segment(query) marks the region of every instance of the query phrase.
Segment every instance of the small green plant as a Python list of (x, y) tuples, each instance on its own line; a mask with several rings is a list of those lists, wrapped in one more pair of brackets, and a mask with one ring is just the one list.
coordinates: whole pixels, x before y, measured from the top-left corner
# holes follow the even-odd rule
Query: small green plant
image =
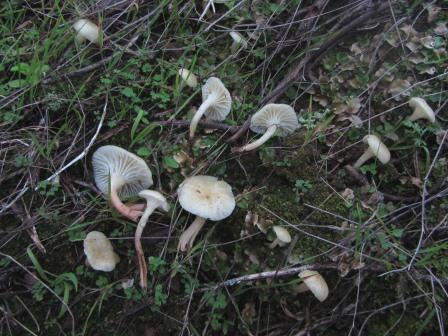
[(310, 182), (312, 181), (299, 179), (295, 181), (295, 185), (294, 185), (299, 191), (304, 193), (312, 189), (312, 183)]

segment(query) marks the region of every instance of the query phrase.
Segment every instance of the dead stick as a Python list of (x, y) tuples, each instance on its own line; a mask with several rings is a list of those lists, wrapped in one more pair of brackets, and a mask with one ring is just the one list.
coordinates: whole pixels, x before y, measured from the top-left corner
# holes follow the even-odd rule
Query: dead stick
[[(212, 121), (199, 121), (199, 124), (207, 128), (212, 128), (230, 132), (231, 133), (235, 133), (240, 130), (241, 126), (234, 126)], [(151, 121), (155, 124), (166, 126), (188, 127), (190, 126), (191, 122), (190, 120), (170, 120), (166, 121)]]
[(269, 271), (241, 276), (236, 278), (229, 279), (212, 286), (200, 288), (195, 292), (204, 292), (210, 290), (215, 290), (224, 287), (233, 286), (239, 284), (243, 282), (247, 282), (271, 278), (275, 278), (291, 276), (299, 273), (305, 270), (314, 269), (312, 270), (321, 269), (336, 269), (338, 265), (332, 264), (328, 264), (324, 265), (318, 264), (311, 264), (298, 267), (293, 267), (285, 269), (273, 271)]
[(245, 122), (236, 133), (225, 142), (230, 143), (236, 142), (249, 128), (250, 124), (250, 118), (245, 121)]

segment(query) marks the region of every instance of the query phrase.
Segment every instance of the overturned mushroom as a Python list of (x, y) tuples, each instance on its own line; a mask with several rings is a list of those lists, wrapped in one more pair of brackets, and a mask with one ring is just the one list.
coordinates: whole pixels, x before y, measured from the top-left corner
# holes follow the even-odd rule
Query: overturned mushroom
[(375, 135), (370, 134), (364, 137), (362, 142), (367, 143), (368, 147), (358, 160), (356, 162), (353, 167), (357, 169), (362, 166), (365, 162), (374, 157), (384, 164), (388, 163), (390, 159), (390, 153), (386, 145)]
[(310, 290), (317, 299), (321, 302), (325, 301), (329, 294), (328, 286), (324, 278), (316, 271), (306, 270), (299, 273), (299, 277), (303, 280), (303, 286), (299, 287), (298, 292), (302, 292), (308, 290)]
[(153, 184), (152, 175), (150, 169), (142, 159), (131, 153), (117, 146), (107, 145), (97, 149), (92, 158), (92, 163), (94, 174), (94, 178), (97, 186), (103, 194), (109, 195), (113, 206), (124, 216), (135, 221), (142, 215), (144, 206), (140, 204), (129, 206), (122, 203), (120, 197), (125, 197), (136, 196), (140, 191), (149, 187)]
[(100, 28), (94, 23), (87, 19), (80, 19), (73, 24), (73, 28), (76, 33), (75, 40), (77, 43), (81, 43), (87, 40), (93, 43), (98, 44), (100, 39)]
[(148, 190), (143, 190), (138, 193), (139, 197), (146, 199), (147, 203), (146, 207), (141, 217), (136, 230), (135, 235), (135, 246), (139, 265), (140, 281), (140, 285), (143, 289), (147, 287), (147, 268), (143, 250), (141, 243), (141, 239), (142, 233), (147, 223), (149, 217), (156, 209), (160, 209), (166, 212), (169, 211), (169, 205), (166, 200), (164, 196), (160, 193), (156, 191)]
[(192, 72), (187, 69), (184, 68), (180, 68), (178, 72), (183, 82), (188, 86), (194, 89), (198, 86), (197, 78)]
[(242, 147), (234, 148), (232, 152), (240, 152), (249, 151), (257, 148), (266, 142), (274, 135), (282, 137), (285, 137), (293, 132), (300, 127), (296, 114), (291, 106), (284, 104), (267, 104), (252, 116), (250, 124), (250, 128), (253, 132), (263, 134), (259, 139)]
[(209, 119), (215, 121), (221, 121), (225, 119), (231, 110), (231, 95), (222, 82), (217, 77), (211, 77), (206, 82), (202, 88), (202, 96), (203, 102), (193, 117), (190, 126), (190, 138), (193, 138), (199, 121), (204, 114)]
[(433, 123), (434, 121), (435, 123), (435, 114), (431, 107), (430, 107), (424, 99), (414, 97), (409, 100), (409, 106), (414, 109), (414, 111), (412, 115), (407, 118), (408, 120), (413, 121), (420, 119), (426, 119)]
[(179, 187), (178, 192), (179, 203), (182, 207), (189, 212), (197, 216), (191, 225), (181, 235), (178, 246), (179, 250), (185, 251), (192, 247), (195, 239), (207, 219), (214, 221), (218, 221), (230, 216), (235, 207), (235, 200), (230, 185), (223, 181), (219, 181), (216, 177), (199, 175), (187, 178)]
[(273, 229), (276, 235), (276, 237), (274, 241), (269, 245), (269, 248), (272, 249), (277, 246), (277, 245), (282, 247), (291, 242), (291, 237), (287, 229), (284, 228), (280, 226), (273, 226)]
[(83, 243), (84, 248), (84, 252), (87, 258), (87, 264), (95, 270), (101, 271), (108, 272), (112, 271), (120, 260), (119, 256), (115, 253), (114, 253), (112, 245), (109, 240), (102, 232), (96, 231), (92, 231), (88, 233)]

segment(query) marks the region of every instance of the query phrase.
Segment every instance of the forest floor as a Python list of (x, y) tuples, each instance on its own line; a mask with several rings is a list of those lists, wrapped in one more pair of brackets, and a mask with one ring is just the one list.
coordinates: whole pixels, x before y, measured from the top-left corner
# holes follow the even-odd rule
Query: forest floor
[[(447, 1), (349, 0), (202, 1), (160, 0), (35, 1), (5, 0), (0, 11), (0, 335), (200, 335), (445, 335), (448, 288), (448, 66), (448, 5)], [(136, 223), (119, 215), (94, 183), (91, 155), (102, 145), (117, 145), (141, 157), (151, 169), (155, 188), (166, 197), (172, 209), (152, 215), (141, 239), (149, 272), (147, 290), (140, 289), (134, 238)], [(188, 253), (178, 252), (179, 236), (194, 218), (180, 207), (176, 192), (184, 178), (198, 174), (215, 176), (231, 184), (237, 206), (229, 218), (216, 222), (208, 221)], [(302, 126), (287, 138), (274, 137), (257, 150), (239, 154), (231, 150), (259, 136), (247, 128), (251, 115), (268, 103), (283, 103), (293, 107)], [(233, 97), (231, 111), (225, 120), (213, 123), (201, 121), (193, 140), (189, 140), (189, 122), (202, 101), (201, 87), (210, 76), (219, 77)], [(121, 259), (113, 272), (98, 272), (87, 266), (82, 242), (90, 231), (104, 231)], [(305, 269), (318, 270), (330, 288), (328, 298), (321, 303), (309, 292), (300, 292), (302, 279), (297, 275)], [(388, 163), (372, 159), (357, 169), (352, 166), (368, 147), (362, 140), (371, 133), (379, 137), (392, 154)], [(99, 43), (75, 43), (74, 22), (84, 17), (101, 27)], [(406, 119), (414, 112), (408, 103), (411, 97), (423, 98), (435, 113), (435, 121)], [(289, 244), (269, 248), (275, 237), (273, 226), (285, 227), (293, 237)], [(182, 67), (197, 75), (199, 86), (188, 88), (178, 74)], [(240, 42), (235, 42), (229, 32), (239, 32)]]

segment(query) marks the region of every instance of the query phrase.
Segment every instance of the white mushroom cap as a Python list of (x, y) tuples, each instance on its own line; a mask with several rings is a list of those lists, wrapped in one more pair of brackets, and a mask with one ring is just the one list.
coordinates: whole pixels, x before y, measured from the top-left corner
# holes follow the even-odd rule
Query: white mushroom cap
[(291, 106), (284, 104), (267, 104), (252, 116), (251, 120), (250, 129), (254, 132), (262, 134), (266, 132), (269, 127), (274, 125), (278, 127), (276, 130), (275, 135), (282, 137), (284, 137), (294, 132), (298, 128), (300, 127), (297, 116), (294, 110)]
[(410, 107), (414, 109), (414, 110), (413, 114), (409, 117), (408, 118), (409, 120), (414, 121), (418, 119), (426, 119), (430, 121), (431, 122), (435, 122), (435, 114), (431, 107), (430, 107), (424, 99), (415, 97), (409, 100), (409, 103)]
[(99, 43), (100, 29), (96, 24), (87, 19), (80, 19), (73, 24), (73, 28), (76, 32), (77, 33), (75, 38), (77, 42), (82, 42), (86, 40), (86, 39), (91, 42), (94, 43)]
[(178, 72), (183, 81), (187, 84), (186, 85), (194, 89), (195, 88), (197, 87), (198, 83), (197, 78), (192, 72), (187, 69), (183, 68), (180, 68)]
[(148, 203), (152, 204), (154, 208), (158, 208), (166, 212), (169, 211), (170, 206), (165, 197), (160, 193), (156, 191), (150, 190), (145, 190), (147, 189), (140, 191), (138, 195), (142, 198), (145, 198)]
[(273, 226), (273, 229), (276, 235), (278, 240), (282, 243), (290, 243), (291, 241), (291, 236), (287, 229), (286, 229), (281, 226)]
[(363, 142), (367, 144), (368, 144), (370, 150), (374, 156), (378, 158), (378, 160), (384, 164), (388, 163), (391, 157), (390, 152), (385, 144), (375, 135), (371, 134), (372, 135), (367, 135), (363, 138)]
[(243, 36), (243, 35), (238, 32), (234, 31), (231, 31), (229, 34), (235, 43), (242, 46), (244, 48), (248, 47), (247, 46), (247, 41)]
[(216, 99), (215, 99), (213, 104), (208, 107), (204, 113), (205, 116), (209, 119), (219, 121), (224, 120), (230, 112), (232, 100), (229, 92), (221, 81), (221, 80), (215, 77), (210, 77), (206, 82), (202, 88), (202, 95), (203, 101), (206, 101), (209, 96), (213, 94), (216, 95)]
[(299, 273), (299, 277), (303, 279), (304, 283), (319, 301), (322, 302), (328, 297), (329, 293), (328, 285), (323, 277), (316, 271), (306, 270)]
[(221, 220), (229, 216), (233, 211), (235, 207), (235, 199), (230, 185), (224, 181), (219, 181), (216, 177), (201, 175), (189, 177), (180, 185), (178, 191), (177, 191), (180, 203), (183, 208), (191, 213), (201, 217), (215, 221)]
[(127, 197), (137, 195), (139, 191), (150, 187), (153, 183), (151, 172), (145, 161), (134, 154), (127, 151), (119, 147), (110, 145), (106, 145), (97, 149), (92, 158), (92, 163), (94, 174), (94, 178), (97, 186), (103, 194), (108, 194), (109, 190), (109, 176), (114, 188), (115, 187), (120, 197)]
[(120, 259), (118, 255), (114, 253), (112, 245), (108, 238), (101, 232), (97, 231), (93, 231), (88, 233), (83, 243), (84, 247), (84, 252), (87, 257), (87, 261), (92, 268), (99, 271), (109, 272), (113, 270)]

